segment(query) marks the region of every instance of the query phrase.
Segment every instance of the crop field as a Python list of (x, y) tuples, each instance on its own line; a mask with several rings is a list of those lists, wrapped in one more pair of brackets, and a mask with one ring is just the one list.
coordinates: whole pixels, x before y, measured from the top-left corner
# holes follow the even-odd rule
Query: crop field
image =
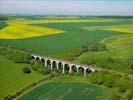
[(100, 95), (101, 95), (102, 91), (102, 88), (98, 86), (92, 84), (82, 83), (48, 83), (43, 85), (42, 85), (36, 88), (32, 91), (26, 94), (19, 99), (20, 100), (82, 100), (80, 99), (85, 100), (96, 100), (96, 97)]
[[(73, 49), (84, 46), (88, 46), (96, 43), (99, 42), (105, 38), (115, 35), (119, 35), (124, 33), (120, 32), (115, 32), (104, 30), (87, 30), (83, 29), (84, 27), (89, 26), (98, 26), (102, 24), (103, 25), (109, 25), (122, 23), (121, 20), (115, 19), (112, 21), (110, 21), (114, 19), (100, 19), (102, 20), (94, 19), (88, 19), (82, 20), (84, 19), (68, 20), (61, 20), (63, 19), (57, 20), (48, 20), (48, 19), (40, 21), (36, 20), (24, 20), (23, 18), (23, 21), (20, 21), (24, 24), (25, 22), (27, 27), (27, 25), (28, 24), (32, 25), (31, 30), (33, 29), (33, 31), (35, 30), (35, 35), (36, 34), (39, 35), (39, 33), (36, 33), (37, 32), (39, 31), (40, 27), (44, 30), (44, 36), (42, 32), (41, 35), (42, 36), (34, 37), (33, 38), (31, 35), (27, 35), (28, 28), (25, 29), (21, 28), (24, 31), (22, 31), (23, 33), (26, 29), (27, 34), (21, 36), (17, 34), (15, 38), (18, 36), (18, 38), (22, 38), (26, 36), (30, 36), (32, 37), (28, 38), (24, 39), (12, 39), (14, 40), (2, 39), (0, 40), (0, 44), (6, 44), (17, 47), (27, 49), (25, 50), (31, 51), (34, 53), (47, 55), (50, 56), (55, 56), (59, 54), (67, 51)], [(49, 29), (58, 30), (57, 32), (61, 33), (63, 34), (55, 34), (47, 35), (45, 36), (47, 28)], [(9, 22), (10, 23), (19, 24), (21, 23), (17, 20), (13, 21)], [(39, 27), (38, 31), (37, 28), (34, 29), (32, 28), (34, 27)], [(34, 34), (34, 32), (29, 32), (29, 33)], [(130, 23), (130, 21), (126, 22), (129, 23)], [(50, 30), (53, 32), (55, 31)], [(17, 27), (16, 31), (18, 29)], [(11, 32), (7, 33), (10, 34), (10, 33)], [(22, 25), (20, 26), (23, 27)], [(11, 31), (13, 31), (12, 29)], [(48, 34), (50, 34), (49, 32)], [(5, 33), (4, 35), (6, 35)]]
[(27, 38), (39, 36), (44, 36), (53, 34), (62, 33), (63, 33), (63, 31), (55, 29), (48, 28), (46, 27), (47, 28), (43, 27), (44, 28), (37, 26), (33, 26), (25, 24), (21, 24), (18, 22), (11, 22), (13, 23), (8, 23), (8, 27), (1, 29), (0, 32), (1, 33), (0, 36), (1, 39), (16, 39)]
[[(95, 44), (97, 43), (101, 43), (105, 44), (108, 50), (107, 51), (95, 52), (87, 52), (83, 54), (82, 54), (74, 61), (79, 63), (90, 64), (95, 63), (99, 66), (106, 67), (108, 66), (108, 68), (122, 70), (127, 71), (131, 68), (130, 67), (132, 61), (133, 49), (132, 51), (133, 38), (132, 34), (133, 20), (131, 19), (120, 19), (100, 18), (102, 19), (97, 18), (79, 19), (81, 18), (75, 19), (56, 19), (56, 18), (39, 19), (35, 20), (22, 18), (23, 19), (19, 19), (8, 21), (9, 24), (10, 25), (0, 30), (1, 32), (5, 30), (7, 34), (3, 33), (5, 37), (10, 38), (8, 39), (0, 39), (0, 44), (9, 45), (16, 47), (21, 48), (36, 54), (51, 56), (57, 57), (58, 55), (63, 54), (74, 49), (86, 46), (90, 46)], [(117, 61), (115, 62), (110, 64), (105, 60), (110, 57), (111, 57)], [(14, 32), (17, 31), (22, 34), (21, 35)], [(8, 33), (8, 29), (11, 27), (10, 31)], [(13, 35), (11, 36), (11, 38), (9, 34)], [(57, 34), (60, 33), (62, 34)]]
[(18, 64), (11, 61), (7, 59), (3, 56), (0, 55), (0, 81), (1, 79), (0, 84), (0, 100), (3, 100), (3, 97), (8, 95), (14, 93), (20, 89), (34, 82), (43, 78), (43, 75), (40, 74), (32, 70), (32, 73), (28, 75), (25, 75), (23, 72), (23, 68), (27, 66), (31, 66), (27, 64)]
[(133, 33), (133, 24), (129, 25), (131, 24), (127, 25), (129, 24), (125, 25), (117, 25), (107, 26), (103, 26), (91, 27), (85, 28), (83, 29), (92, 30), (106, 30), (111, 31), (122, 32), (129, 33)]
[(77, 23), (92, 22), (119, 22), (119, 20), (117, 19), (107, 18), (109, 19), (100, 18), (86, 19), (55, 19), (57, 18), (53, 19), (55, 18), (51, 19), (40, 19), (36, 20), (28, 19), (29, 20), (25, 19), (21, 18), (23, 19), (18, 19), (9, 21), (9, 23), (14, 23), (19, 24), (17, 23), (24, 24), (33, 24), (48, 23)]

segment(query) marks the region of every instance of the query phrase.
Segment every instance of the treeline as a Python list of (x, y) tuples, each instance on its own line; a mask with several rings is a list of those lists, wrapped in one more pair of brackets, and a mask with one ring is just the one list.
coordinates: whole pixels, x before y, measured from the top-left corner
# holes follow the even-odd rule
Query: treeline
[(4, 16), (0, 16), (0, 21), (3, 21), (8, 20), (8, 17)]
[(89, 51), (103, 51), (107, 50), (106, 46), (104, 44), (99, 43), (89, 46), (83, 46), (79, 48), (67, 51), (66, 52), (61, 54), (56, 57), (58, 58), (65, 59), (66, 60), (73, 61), (82, 54)]
[[(106, 46), (105, 44), (100, 43), (96, 43), (96, 44), (89, 46), (84, 46), (76, 49), (70, 50), (58, 55), (57, 58), (63, 59), (71, 61), (75, 61), (79, 63), (82, 63), (87, 65), (94, 64), (99, 67), (106, 68), (104, 69), (109, 69), (116, 70), (124, 72), (131, 74), (133, 74), (133, 64), (132, 60), (129, 59), (125, 60), (117, 59), (113, 57), (107, 52), (109, 51)], [(102, 51), (103, 53), (104, 51), (108, 53), (105, 53), (107, 54), (101, 55), (101, 59), (99, 56), (95, 55), (92, 54), (96, 53), (94, 54), (99, 53)], [(81, 55), (85, 53), (89, 54), (91, 55), (85, 58), (80, 58)], [(125, 66), (127, 67), (124, 67)]]
[(133, 16), (96, 16), (99, 18), (121, 18), (128, 19), (132, 19), (133, 17)]
[(16, 63), (29, 63), (30, 61), (30, 57), (31, 59), (30, 53), (27, 52), (19, 49), (17, 48), (15, 48), (13, 47), (0, 45), (0, 55), (3, 55), (7, 58), (11, 60)]
[[(108, 98), (113, 98), (114, 99), (110, 99), (108, 100), (132, 100), (133, 98), (133, 83), (132, 85), (133, 81), (132, 78), (129, 77), (125, 75), (124, 76), (119, 74), (117, 74), (113, 72), (103, 71), (98, 72), (94, 71), (96, 72), (90, 74), (88, 77), (92, 83), (105, 86), (109, 88), (116, 88), (118, 89), (118, 93), (116, 94), (114, 94), (110, 97)], [(115, 97), (115, 99), (113, 97), (114, 95)]]

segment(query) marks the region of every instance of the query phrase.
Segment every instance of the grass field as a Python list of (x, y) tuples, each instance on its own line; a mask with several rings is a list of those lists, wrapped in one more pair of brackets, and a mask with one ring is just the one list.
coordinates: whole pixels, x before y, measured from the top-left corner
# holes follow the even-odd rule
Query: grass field
[(48, 83), (43, 85), (42, 85), (38, 87), (32, 91), (26, 94), (19, 99), (20, 100), (96, 100), (96, 97), (100, 95), (101, 95), (102, 91), (101, 87), (91, 84), (83, 83)]
[[(126, 35), (116, 36), (115, 36), (111, 38), (106, 39), (100, 42), (104, 44), (105, 44), (108, 50), (107, 51), (93, 52), (88, 52), (81, 55), (76, 62), (78, 62), (86, 64), (95, 63), (96, 63), (98, 67), (99, 66), (111, 69), (115, 69), (120, 71), (129, 72), (131, 68), (130, 67), (133, 61), (133, 34), (124, 34)], [(112, 58), (116, 61), (111, 63), (105, 60), (108, 58), (110, 57)]]
[[(106, 31), (102, 30), (100, 31), (92, 30), (90, 31), (82, 29), (84, 28), (82, 27), (87, 26), (94, 25), (92, 26), (102, 25), (98, 22), (92, 22), (72, 23), (68, 22), (70, 23), (56, 23), (38, 24), (33, 24), (33, 26), (46, 27), (54, 29), (66, 31), (62, 34), (58, 34), (47, 36), (43, 36), (31, 38), (24, 39), (8, 40), (3, 40), (1, 39), (0, 43), (3, 44), (7, 44), (21, 48), (23, 48), (29, 51), (33, 51), (35, 53), (40, 54), (44, 54), (50, 56), (55, 56), (59, 54), (67, 51), (73, 49), (83, 46), (91, 45), (96, 43), (99, 42), (105, 38), (115, 35), (119, 35), (124, 33), (118, 32)], [(104, 22), (102, 23), (103, 25), (118, 24), (118, 22), (114, 23), (112, 22), (110, 23)]]
[(23, 68), (27, 66), (31, 67), (29, 65), (25, 64), (18, 64), (14, 63), (11, 61), (0, 55), (0, 100), (3, 100), (3, 97), (13, 93), (26, 86), (29, 84), (33, 83), (35, 81), (39, 80), (43, 78), (43, 75), (40, 74), (32, 70), (31, 74), (27, 75), (23, 73)]

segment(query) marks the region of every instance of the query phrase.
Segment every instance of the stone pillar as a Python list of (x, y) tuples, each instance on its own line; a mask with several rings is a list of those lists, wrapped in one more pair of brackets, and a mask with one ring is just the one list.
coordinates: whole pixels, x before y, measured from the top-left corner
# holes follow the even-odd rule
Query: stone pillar
[(85, 66), (84, 68), (84, 78), (86, 76), (86, 72), (87, 68)]
[(54, 61), (50, 60), (51, 66), (51, 70), (53, 70), (53, 62)]
[(58, 67), (59, 63), (60, 62), (56, 61), (56, 67), (58, 71), (59, 69), (59, 65)]
[(77, 70), (77, 75), (79, 72), (79, 66), (76, 66)]
[(36, 60), (36, 58), (38, 57), (34, 56), (34, 60)]
[(40, 62), (42, 58), (43, 57), (39, 57)]
[(65, 71), (65, 63), (63, 63), (63, 68), (62, 72), (64, 75)]
[(72, 73), (72, 66), (74, 65), (69, 65), (69, 73)]
[(47, 59), (45, 57), (44, 61), (45, 59), (45, 67), (47, 67)]

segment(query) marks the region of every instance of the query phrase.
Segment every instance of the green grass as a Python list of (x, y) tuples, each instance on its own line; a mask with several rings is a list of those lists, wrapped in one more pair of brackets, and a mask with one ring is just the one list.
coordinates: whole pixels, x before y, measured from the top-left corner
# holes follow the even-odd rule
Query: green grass
[(30, 67), (28, 64), (22, 64), (22, 63), (20, 64), (14, 63), (11, 61), (0, 55), (0, 100), (3, 100), (3, 97), (8, 95), (14, 93), (20, 89), (28, 85), (29, 84), (33, 83), (35, 81), (42, 79), (43, 77), (42, 75), (32, 70), (32, 72), (31, 73), (27, 75), (23, 73), (23, 68), (27, 66)]
[[(11, 40), (2, 40), (1, 39), (0, 44), (6, 44), (14, 46), (21, 48), (23, 48), (30, 51), (33, 51), (34, 53), (47, 55), (50, 56), (55, 56), (61, 53), (63, 53), (69, 50), (77, 48), (84, 46), (88, 46), (96, 43), (99, 42), (104, 39), (111, 36), (116, 35), (122, 34), (121, 32), (117, 32), (98, 30), (100, 31), (94, 30), (95, 31), (90, 31), (83, 29), (82, 30), (83, 26), (95, 25), (94, 26), (100, 25), (100, 23), (66, 23), (61, 24), (55, 23), (56, 24), (51, 23), (53, 24), (36, 24), (36, 25), (44, 27), (48, 27), (58, 29), (64, 30), (66, 32), (62, 34), (50, 35), (51, 36), (38, 37), (25, 39)], [(107, 24), (115, 24), (113, 23), (107, 23), (103, 22), (102, 24), (106, 25)]]
[(49, 83), (42, 85), (36, 88), (32, 91), (26, 94), (19, 99), (22, 100), (96, 100), (96, 97), (100, 95), (101, 95), (102, 91), (102, 88), (99, 86), (93, 84), (83, 83)]
[[(115, 36), (111, 38), (106, 39), (100, 42), (106, 45), (107, 49), (107, 51), (93, 52), (88, 52), (81, 55), (76, 62), (78, 62), (86, 64), (90, 64), (94, 63), (98, 66), (111, 69), (119, 71), (127, 72), (131, 72), (133, 70), (130, 67), (133, 61), (133, 34), (124, 34), (126, 35)], [(115, 60), (112, 62), (107, 61), (107, 59), (110, 57)]]

